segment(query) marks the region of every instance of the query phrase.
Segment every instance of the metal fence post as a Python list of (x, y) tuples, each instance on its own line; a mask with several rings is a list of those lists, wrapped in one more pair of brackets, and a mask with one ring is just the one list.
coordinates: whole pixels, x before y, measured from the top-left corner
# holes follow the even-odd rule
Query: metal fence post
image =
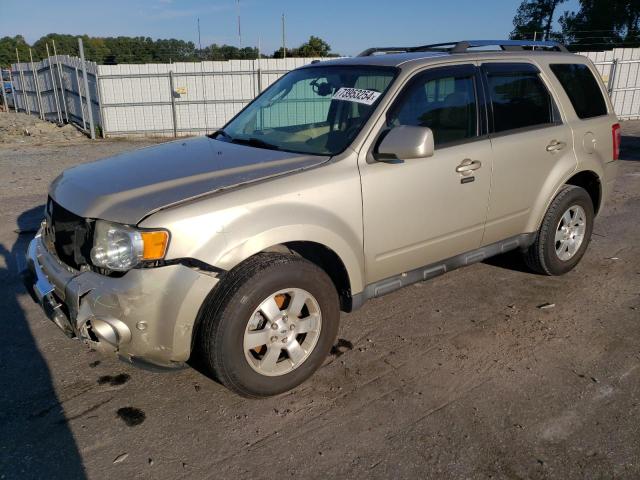
[(37, 102), (39, 109), (39, 117), (43, 120), (45, 120), (43, 110), (44, 110), (39, 86), (39, 82), (38, 78), (39, 76), (38, 71), (35, 67), (33, 60), (31, 47), (29, 50), (30, 62), (36, 90), (36, 96)]
[(102, 100), (101, 85), (97, 64), (96, 67), (96, 75), (95, 73), (96, 87), (100, 116), (100, 124), (101, 136), (104, 140), (105, 136), (105, 128), (104, 111), (102, 105)]
[(78, 70), (77, 66), (73, 68), (75, 68), (75, 74), (77, 85), (78, 91), (78, 95), (80, 107), (81, 116), (82, 120), (83, 130), (86, 130), (86, 123), (85, 119), (83, 101), (83, 97), (82, 90), (79, 77)]
[(173, 130), (174, 138), (177, 137), (177, 118), (175, 98), (174, 78), (172, 69), (171, 71), (170, 69), (169, 74), (171, 102), (172, 113), (173, 123)]
[(15, 90), (13, 79), (12, 71), (10, 65), (9, 70), (9, 80), (11, 87), (11, 94), (13, 99), (14, 109), (17, 113), (17, 103), (16, 99)]
[(81, 58), (83, 75), (83, 82), (85, 91), (86, 101), (88, 113), (90, 128), (90, 135), (92, 140), (95, 140), (95, 132), (93, 114), (91, 101), (91, 97), (89, 89), (86, 68), (86, 63), (85, 58), (82, 38), (80, 36), (78, 39), (80, 58)]
[[(24, 105), (23, 106), (24, 111), (29, 115), (31, 114), (28, 99), (25, 92), (25, 85), (24, 74), (20, 62), (18, 50), (16, 47), (16, 51), (17, 65), (19, 74), (21, 91)], [(16, 103), (16, 111), (18, 111), (17, 102)]]
[(609, 96), (611, 97), (612, 95), (615, 83), (615, 78), (617, 71), (618, 60), (617, 59), (613, 59), (610, 69), (607, 88)]
[(204, 63), (202, 59), (200, 59), (200, 66), (201, 82), (203, 93), (202, 91), (203, 99), (204, 114), (205, 128), (205, 135), (208, 135), (209, 128), (208, 117), (207, 96), (206, 91), (207, 93), (207, 88), (205, 75), (203, 67), (203, 63)]
[(8, 113), (8, 103), (6, 97), (7, 94), (5, 90), (4, 83), (4, 79), (2, 79), (2, 94), (4, 110)]
[(51, 62), (51, 58), (49, 50), (48, 43), (46, 43), (46, 49), (48, 61), (48, 65), (50, 77), (52, 84), (53, 91), (56, 108), (58, 123), (61, 124), (63, 123), (62, 118), (60, 107), (55, 79), (53, 72), (53, 68)]
[(259, 96), (262, 91), (262, 69), (259, 67), (258, 66), (257, 73), (257, 82), (258, 90), (258, 94)]
[(55, 44), (55, 40), (52, 39), (52, 43), (53, 49), (58, 76), (60, 87), (61, 102), (64, 109), (65, 117), (68, 124), (69, 120), (66, 101), (65, 86), (63, 81), (63, 77), (61, 69), (61, 65), (57, 53)]

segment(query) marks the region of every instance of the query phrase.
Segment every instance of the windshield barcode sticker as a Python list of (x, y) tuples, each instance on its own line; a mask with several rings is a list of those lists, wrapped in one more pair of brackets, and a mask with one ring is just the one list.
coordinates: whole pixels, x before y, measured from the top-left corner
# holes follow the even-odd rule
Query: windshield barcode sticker
[(382, 93), (376, 91), (363, 89), (351, 88), (342, 87), (334, 94), (333, 99), (338, 100), (348, 101), (360, 103), (368, 105), (372, 105), (381, 94)]

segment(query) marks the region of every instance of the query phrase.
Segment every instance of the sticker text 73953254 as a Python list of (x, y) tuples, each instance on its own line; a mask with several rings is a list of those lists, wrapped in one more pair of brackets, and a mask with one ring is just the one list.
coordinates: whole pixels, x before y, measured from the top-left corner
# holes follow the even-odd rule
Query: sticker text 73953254
[(371, 90), (361, 89), (354, 88), (342, 87), (333, 95), (333, 99), (338, 100), (349, 101), (368, 105), (372, 105), (380, 95), (382, 93)]

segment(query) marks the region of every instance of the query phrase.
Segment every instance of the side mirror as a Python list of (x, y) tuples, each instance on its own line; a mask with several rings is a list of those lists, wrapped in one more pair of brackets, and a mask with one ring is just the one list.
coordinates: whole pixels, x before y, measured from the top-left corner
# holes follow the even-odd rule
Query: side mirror
[(424, 158), (433, 156), (434, 152), (434, 139), (432, 130), (428, 127), (410, 126), (405, 125), (396, 127), (389, 130), (380, 143), (377, 148), (374, 155), (377, 160), (394, 159), (405, 160), (403, 159)]

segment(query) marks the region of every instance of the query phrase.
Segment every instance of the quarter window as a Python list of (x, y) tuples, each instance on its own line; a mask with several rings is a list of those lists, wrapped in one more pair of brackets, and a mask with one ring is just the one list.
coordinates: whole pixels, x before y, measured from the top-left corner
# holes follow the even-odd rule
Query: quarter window
[(542, 126), (554, 123), (555, 109), (553, 101), (546, 87), (540, 78), (537, 69), (530, 65), (515, 66), (511, 68), (506, 64), (485, 65), (491, 104), (492, 103), (494, 132), (502, 132), (510, 130), (529, 127)]
[(555, 64), (550, 66), (552, 70), (567, 94), (577, 115), (581, 119), (590, 118), (607, 114), (607, 107), (601, 90), (596, 80), (587, 65), (581, 64)]
[(398, 102), (387, 117), (387, 126), (391, 128), (400, 125), (422, 126), (429, 127), (433, 132), (435, 146), (458, 142), (477, 136), (477, 109), (473, 74), (467, 69), (458, 75), (451, 74), (435, 78), (433, 72), (429, 72), (416, 78), (406, 89)]

